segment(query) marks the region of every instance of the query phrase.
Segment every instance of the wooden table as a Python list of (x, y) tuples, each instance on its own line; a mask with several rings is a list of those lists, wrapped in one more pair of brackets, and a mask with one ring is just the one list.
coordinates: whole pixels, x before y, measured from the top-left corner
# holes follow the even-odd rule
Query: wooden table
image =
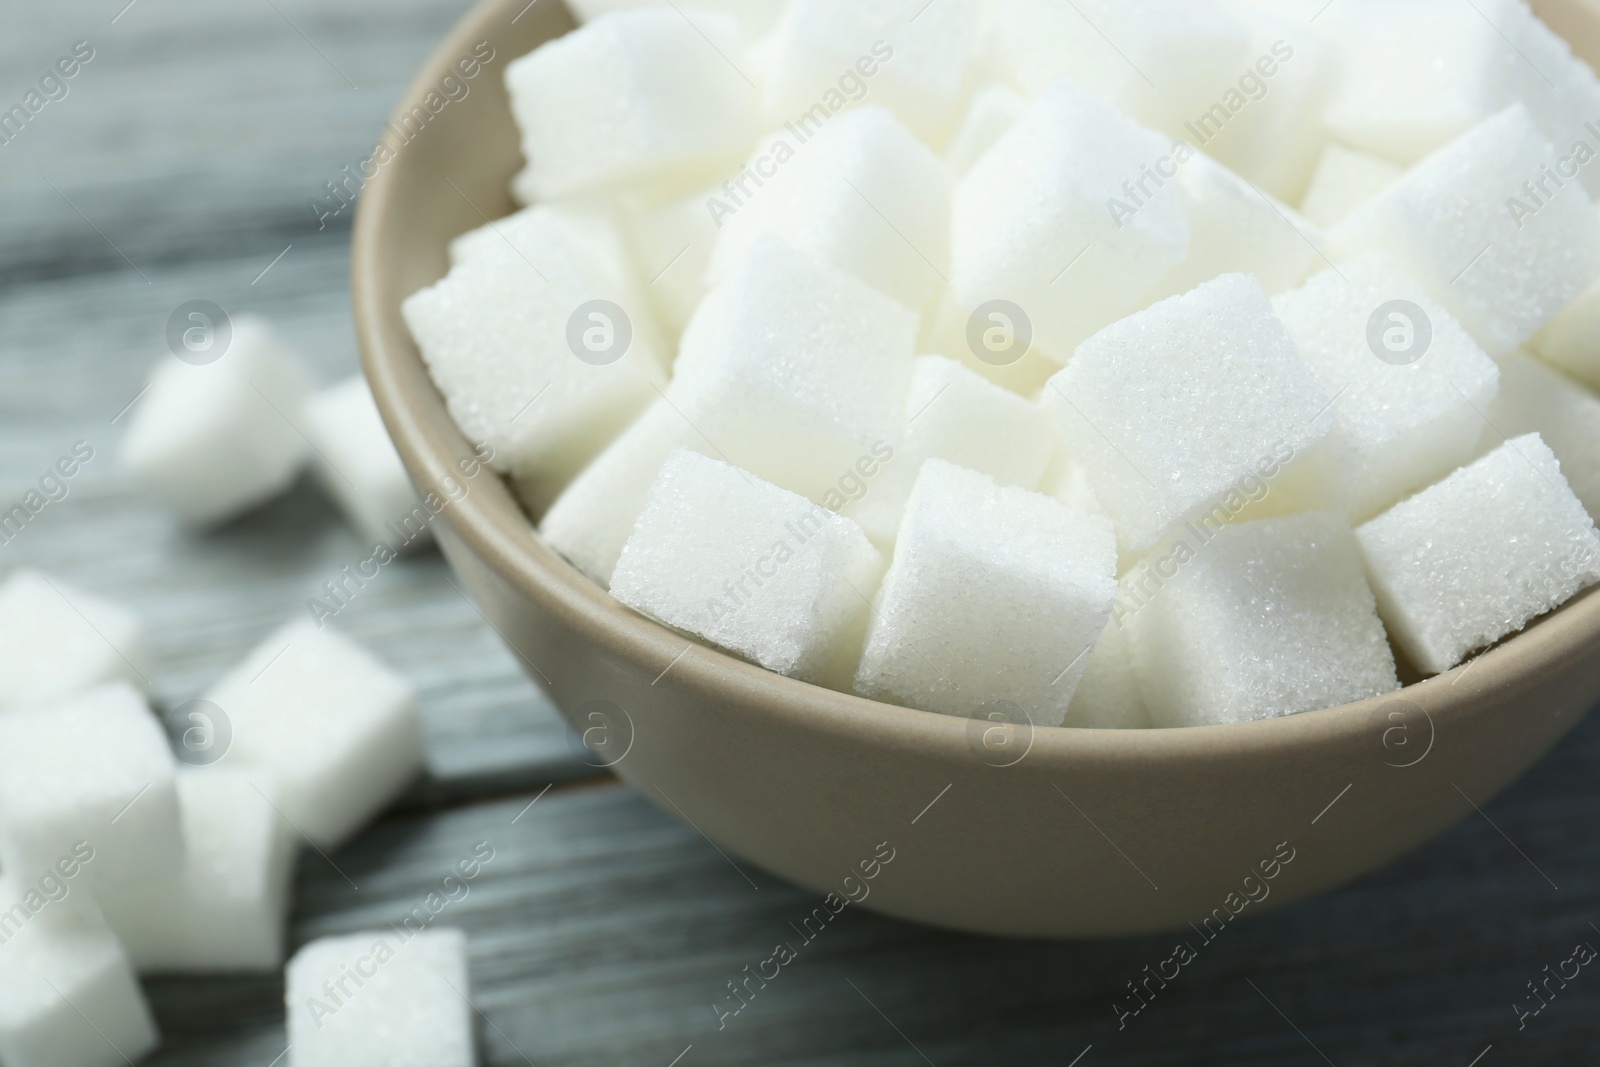
[[(1513, 1005), (1581, 940), (1600, 944), (1600, 722), (1590, 721), (1512, 791), (1413, 856), (1328, 898), (1237, 926), (1120, 1031), (1111, 1004), (1172, 948), (1168, 937), (1082, 944), (1007, 942), (946, 934), (853, 911), (804, 948), (802, 958), (720, 1030), (712, 1007), (743, 968), (764, 959), (816, 902), (810, 895), (721, 855), (708, 841), (578, 760), (568, 734), (434, 555), (389, 566), (337, 621), (417, 683), (426, 720), (430, 775), (405, 803), (328, 861), (305, 853), (297, 875), (292, 941), (377, 926), (406, 912), (475, 841), (490, 841), (497, 856), (446, 920), (467, 930), (484, 1062), (498, 1065), (953, 1064), (1594, 1064), (1600, 1061), (1600, 972), (1586, 971), (1520, 1033)], [(309, 483), (246, 519), (198, 537), (124, 488), (113, 462), (124, 411), (162, 350), (167, 316), (195, 297), (272, 317), (329, 382), (356, 370), (346, 282), (349, 213), (319, 230), (308, 201), (347, 164), (362, 158), (404, 81), (463, 8), (459, 0), (250, 0), (204, 7), (167, 0), (97, 0), (74, 4), (11, 4), (0, 37), (0, 103), (10, 106), (60, 56), (87, 40), (95, 57), (0, 155), (0, 499), (9, 505), (78, 440), (96, 453), (70, 492), (0, 551), (0, 571), (30, 564), (136, 607), (152, 624), (158, 701), (188, 700), (363, 549)], [(167, 1040), (151, 1063), (270, 1066), (285, 1049), (280, 977), (152, 981), (148, 987)]]

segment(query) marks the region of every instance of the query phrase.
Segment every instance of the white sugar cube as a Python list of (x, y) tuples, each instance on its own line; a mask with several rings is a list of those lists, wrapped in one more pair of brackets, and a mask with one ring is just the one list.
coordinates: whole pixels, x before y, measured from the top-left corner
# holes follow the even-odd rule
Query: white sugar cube
[(48, 870), (67, 855), (78, 855), (86, 845), (93, 857), (84, 863), (83, 883), (94, 891), (111, 926), (125, 940), (136, 939), (170, 872), (181, 866), (184, 855), (174, 780), (175, 763), (167, 737), (139, 694), (124, 684), (92, 689), (64, 705), (11, 712), (0, 717), (0, 862), (7, 872), (29, 873)]
[(726, 193), (721, 182), (692, 193), (663, 200), (644, 197), (623, 198), (622, 224), (642, 286), (656, 311), (663, 330), (675, 339), (682, 331), (707, 290), (706, 276), (719, 233), (714, 204)]
[(758, 241), (732, 275), (709, 294), (684, 332), (668, 397), (707, 443), (706, 452), (822, 504), (861, 459), (894, 444), (911, 375), (918, 321), (914, 314), (857, 279), (769, 236)]
[(121, 606), (80, 591), (58, 579), (31, 570), (17, 570), (0, 585), (0, 711), (55, 701), (102, 683), (124, 681), (141, 688), (148, 688), (144, 627), (134, 615)]
[(1544, 360), (1592, 388), (1600, 390), (1600, 281), (1588, 289), (1533, 338), (1530, 345)]
[(322, 485), (343, 510), (367, 544), (383, 544), (395, 549), (419, 547), (431, 541), (431, 532), (425, 527), (417, 534), (404, 525), (419, 508), (419, 497), (388, 434), (365, 378), (357, 376), (313, 396), (306, 405), (304, 416), (307, 434), (316, 449), (315, 465)]
[(292, 832), (274, 807), (276, 792), (269, 781), (256, 782), (247, 772), (216, 767), (179, 769), (176, 782), (186, 852), (184, 860), (138, 938), (136, 961), (141, 972), (194, 974), (277, 970), (283, 960), (285, 926), (294, 858)]
[(912, 309), (920, 310), (930, 302), (948, 271), (950, 181), (945, 164), (886, 109), (871, 104), (838, 116), (808, 138), (793, 129), (783, 129), (764, 139), (726, 194), (709, 201), (720, 229), (707, 276), (714, 284), (730, 275), (756, 241), (767, 233), (850, 273)]
[(986, 476), (934, 458), (922, 465), (874, 611), (854, 688), (863, 695), (924, 710), (972, 718), (983, 717), (986, 707), (1003, 701), (1020, 709), (1034, 726), (1061, 725), (1094, 646), (1104, 630), (1115, 600), (1116, 542), (1109, 520), (1080, 512), (1043, 495), (998, 484)]
[(476, 1063), (465, 938), (459, 930), (441, 929), (410, 933), (393, 929), (317, 939), (298, 950), (287, 966), (285, 1000), (288, 1019), (288, 1067), (392, 1067), (406, 1063), (422, 1067), (472, 1067)]
[(596, 582), (607, 585), (659, 472), (667, 457), (679, 447), (707, 453), (710, 447), (673, 404), (664, 397), (656, 400), (640, 417), (579, 474), (543, 516), (538, 529), (550, 545)]
[(859, 522), (878, 545), (892, 544), (918, 473), (926, 460), (938, 458), (991, 476), (1003, 484), (1037, 490), (1057, 446), (1057, 433), (1044, 409), (992, 383), (957, 363), (939, 356), (918, 357), (904, 409), (904, 423), (891, 459), (859, 471), (859, 488), (840, 513)]
[(1228, 519), (1286, 513), (1320, 501), (1327, 504), (1338, 491), (1329, 474), (1330, 442), (1335, 425), (1328, 396), (1275, 315), (1258, 280), (1232, 273), (1157, 304), (1103, 330), (1081, 346), (1070, 364), (1049, 382), (1040, 400), (1063, 427), (1068, 450), (1084, 466), (1095, 495), (1116, 521), (1123, 547), (1137, 552), (1152, 547), (1173, 527), (1200, 514), (1226, 513)]
[(1193, 726), (1246, 721), (1341, 705), (1399, 689), (1393, 657), (1345, 517), (1332, 511), (1223, 526), (1202, 543), (1181, 542), (1190, 552), (1153, 557), (1125, 580), (1138, 604), (1123, 617), (1131, 626), (1136, 668), (1153, 723), (1159, 727)]
[(1530, 185), (1558, 163), (1557, 153), (1520, 104), (1485, 120), (1416, 165), (1387, 190), (1329, 231), (1336, 260), (1373, 247), (1393, 252), (1439, 302), (1452, 312), (1492, 358), (1502, 358), (1532, 337), (1600, 277), (1600, 218), (1581, 186), (1570, 181), (1541, 195)]
[(1151, 726), (1149, 711), (1145, 706), (1134, 661), (1130, 626), (1123, 626), (1115, 612), (1096, 643), (1087, 661), (1084, 672), (1062, 725), (1067, 727), (1105, 729), (1142, 729)]
[(1083, 89), (1063, 80), (1051, 86), (957, 184), (953, 199), (951, 280), (956, 302), (969, 310), (999, 299), (1020, 307), (1030, 323), (1033, 346), (1063, 362), (1085, 337), (1141, 305), (1141, 297), (1186, 256), (1190, 233), (1178, 184), (1155, 173), (1174, 170), (1176, 156), (1191, 152), (1130, 121)]
[(1321, 260), (1317, 247), (1324, 241), (1320, 230), (1296, 212), (1201, 153), (1197, 153), (1182, 165), (1178, 177), (1190, 227), (1188, 256), (1156, 285), (1150, 296), (1153, 300), (1183, 293), (1225, 273), (1254, 274), (1270, 295), (1298, 285)]
[(947, 356), (1011, 392), (1031, 398), (1061, 366), (1060, 360), (1044, 354), (1033, 341), (1031, 317), (1010, 302), (985, 300), (974, 305), (961, 302), (951, 288), (945, 287), (932, 312), (925, 317), (918, 343), (919, 351)]
[(1066, 76), (1147, 126), (1162, 129), (1174, 137), (1189, 137), (1182, 126), (1233, 87), (1255, 57), (1250, 53), (1251, 37), (1248, 28), (1218, 5), (1203, 5), (1174, 0), (1077, 0), (1067, 5), (1048, 0), (1000, 0), (991, 17), (991, 65), (1006, 72), (1026, 92), (1037, 96), (1058, 79)]
[(1497, 367), (1448, 312), (1438, 305), (1391, 258), (1372, 252), (1318, 274), (1302, 288), (1278, 297), (1273, 304), (1294, 342), (1333, 401), (1347, 453), (1351, 514), (1362, 521), (1450, 473), (1472, 457), (1501, 378)]
[(506, 81), (529, 169), (530, 192), (542, 199), (616, 185), (671, 182), (711, 176), (732, 166), (748, 149), (758, 132), (756, 92), (743, 65), (743, 40), (732, 17), (697, 11), (694, 22), (676, 10), (649, 8), (608, 14), (544, 45), (507, 66)]
[[(1341, 39), (1345, 72), (1329, 104), (1325, 120), (1342, 141), (1403, 163), (1412, 162), (1509, 105), (1522, 102), (1547, 137), (1569, 161), (1562, 177), (1579, 177), (1592, 194), (1600, 194), (1600, 173), (1586, 164), (1600, 148), (1600, 81), (1584, 62), (1572, 54), (1569, 45), (1535, 17), (1524, 0), (1476, 0), (1469, 6), (1446, 0), (1343, 0), (1320, 24)], [(1525, 157), (1517, 161), (1527, 172), (1521, 178), (1538, 178), (1538, 162)]]
[(764, 48), (763, 111), (768, 128), (788, 127), (812, 134), (841, 111), (866, 100), (892, 110), (921, 139), (935, 143), (952, 123), (972, 65), (978, 0), (945, 0), (930, 6), (923, 0), (877, 0), (869, 4), (848, 0), (791, 0)]
[(130, 413), (131, 423), (121, 445), (120, 464), (137, 485), (188, 523), (211, 524), (233, 517), (285, 491), (297, 475), (309, 450), (295, 422), (312, 386), (311, 374), (298, 355), (284, 346), (261, 319), (239, 316), (226, 327), (221, 323), (199, 322), (185, 334), (185, 355), (158, 363), (147, 389)]
[(663, 378), (651, 308), (630, 280), (615, 270), (626, 259), (613, 224), (603, 219), (580, 220), (566, 210), (536, 207), (495, 225), (474, 249), (469, 248), (441, 281), (412, 295), (403, 304), (404, 317), (458, 426), (470, 440), (493, 450), (495, 467), (516, 477), (537, 511), (654, 396)]
[(220, 765), (256, 773), (252, 780), (273, 782), (277, 789), (277, 808), (291, 828), (321, 849), (337, 846), (387, 804), (417, 775), (423, 764), (422, 737), (411, 686), (351, 639), (309, 620), (290, 623), (266, 639), (203, 697), (218, 708), (232, 735)]
[(1600, 398), (1525, 353), (1517, 353), (1501, 362), (1501, 388), (1489, 413), (1485, 436), (1486, 447), (1493, 449), (1506, 438), (1537, 433), (1556, 456), (1571, 487), (1592, 517), (1600, 521)]
[(1006, 85), (999, 83), (987, 83), (975, 90), (957, 127), (944, 151), (944, 156), (952, 174), (964, 175), (976, 162), (1010, 127), (1029, 106), (1028, 99)]
[(86, 910), (76, 899), (70, 876), (25, 880), (9, 869), (0, 880), (0, 1059), (9, 1067), (124, 1067), (143, 1058), (160, 1043), (156, 1027), (128, 959), (116, 939), (90, 903)]
[(1301, 203), (1301, 212), (1315, 224), (1327, 228), (1341, 221), (1352, 212), (1382, 193), (1402, 175), (1403, 168), (1387, 160), (1335, 143), (1327, 145)]
[(883, 570), (883, 559), (856, 523), (718, 460), (679, 450), (666, 461), (612, 576), (611, 591), (620, 601), (665, 623), (719, 645), (774, 671), (826, 685), (847, 681), (854, 665), (872, 598)]
[(1496, 450), (1360, 527), (1357, 534), (1380, 609), (1393, 639), (1419, 669), (1431, 675), (1448, 671), (1473, 653), (1515, 632), (1600, 579), (1600, 535), (1563, 475), (1557, 459), (1536, 433), (1508, 441)]
[(690, 4), (675, 4), (675, 0), (567, 0), (568, 6), (579, 20), (586, 23), (615, 12), (647, 7), (670, 8), (677, 5), (692, 21), (697, 21), (703, 12), (713, 12), (735, 18), (746, 40), (753, 40), (772, 29), (782, 11), (784, 0), (695, 0)]

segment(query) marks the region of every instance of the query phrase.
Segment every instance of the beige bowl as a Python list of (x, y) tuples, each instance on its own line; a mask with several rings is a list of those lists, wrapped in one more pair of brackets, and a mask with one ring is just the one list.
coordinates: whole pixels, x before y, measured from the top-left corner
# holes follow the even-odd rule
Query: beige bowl
[[(501, 481), (484, 473), (436, 525), (449, 560), (482, 609), (579, 730), (596, 728), (617, 774), (733, 856), (821, 892), (870, 893), (866, 906), (893, 915), (966, 931), (1078, 938), (1158, 931), (1286, 904), (1340, 885), (1404, 853), (1487, 802), (1577, 724), (1600, 694), (1600, 596), (1588, 596), (1469, 665), (1387, 698), (1260, 723), (1159, 731), (1011, 730), (881, 704), (787, 679), (695, 643), (621, 606), (546, 547)], [(402, 298), (444, 274), (448, 239), (513, 210), (506, 187), (522, 160), (501, 84), (504, 65), (572, 25), (553, 0), (489, 0), (475, 9), (429, 59), (406, 98), (421, 102), (480, 41), (496, 52), (464, 99), (448, 103), (380, 171), (362, 197), (354, 242), (354, 310), (368, 377), (403, 458), (419, 485), (445, 499), (473, 451), (449, 418), (398, 313)], [(1590, 7), (1559, 4), (1560, 26), (1588, 26), (1583, 43), (1600, 43)], [(845, 880), (886, 843), (896, 858), (871, 881)]]

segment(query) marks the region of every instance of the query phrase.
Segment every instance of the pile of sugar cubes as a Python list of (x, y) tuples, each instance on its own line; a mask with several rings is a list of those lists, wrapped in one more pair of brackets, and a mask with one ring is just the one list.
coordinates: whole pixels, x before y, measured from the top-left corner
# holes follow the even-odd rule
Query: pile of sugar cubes
[(1600, 581), (1600, 260), (1600, 80), (1521, 0), (1077, 0), (698, 0), (573, 0), (582, 26), (510, 64), (506, 78), (527, 164), (511, 185), (524, 210), (458, 238), (446, 277), (404, 301), (406, 322), (462, 433), (492, 451), (549, 545), (621, 602), (684, 633), (791, 677), (930, 712), (980, 717), (1005, 704), (1038, 725), (1119, 728), (1230, 723), (1346, 704), (1455, 668)]
[[(0, 1062), (9, 1067), (114, 1067), (137, 1060), (157, 1045), (157, 1031), (136, 975), (273, 972), (283, 968), (291, 885), (298, 847), (331, 853), (398, 796), (423, 769), (422, 731), (410, 685), (351, 639), (306, 619), (274, 632), (198, 698), (171, 709), (164, 724), (151, 709), (143, 625), (131, 611), (36, 571), (16, 571), (0, 584)], [(457, 931), (392, 927), (385, 932), (311, 941), (287, 965), (290, 1064), (391, 1063), (428, 1051), (423, 1063), (465, 1067), (474, 1061), (463, 940)]]

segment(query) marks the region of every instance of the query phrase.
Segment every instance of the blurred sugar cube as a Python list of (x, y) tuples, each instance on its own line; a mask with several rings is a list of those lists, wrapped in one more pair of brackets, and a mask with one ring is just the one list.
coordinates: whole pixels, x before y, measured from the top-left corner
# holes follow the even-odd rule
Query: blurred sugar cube
[(397, 551), (430, 543), (432, 533), (425, 527), (417, 534), (405, 524), (420, 509), (419, 497), (390, 438), (366, 380), (359, 375), (309, 398), (304, 413), (305, 429), (316, 451), (315, 466), (322, 486), (340, 506), (359, 534), (369, 544), (386, 544)]
[(56, 701), (100, 684), (121, 681), (147, 689), (144, 626), (125, 608), (81, 591), (53, 577), (32, 570), (16, 570), (0, 586), (0, 711)]
[(1324, 228), (1332, 226), (1383, 192), (1402, 175), (1404, 168), (1387, 160), (1335, 143), (1329, 143), (1321, 156), (1309, 187), (1301, 203), (1301, 212), (1315, 224)]

